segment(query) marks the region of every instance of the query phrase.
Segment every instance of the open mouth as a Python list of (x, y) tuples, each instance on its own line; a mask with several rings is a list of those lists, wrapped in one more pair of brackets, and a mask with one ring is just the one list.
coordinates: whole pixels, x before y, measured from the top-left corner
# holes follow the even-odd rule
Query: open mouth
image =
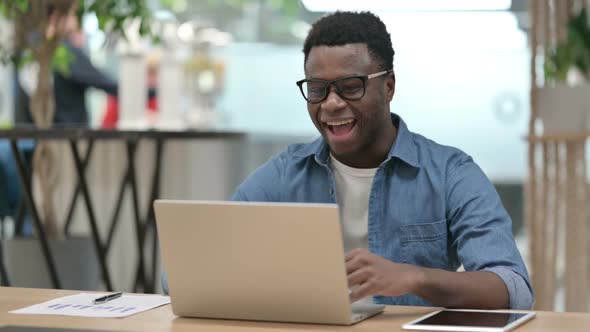
[(332, 121), (324, 122), (324, 124), (332, 135), (339, 137), (340, 136), (344, 136), (350, 133), (353, 129), (356, 124), (356, 120), (354, 119), (346, 119), (348, 120), (344, 120)]

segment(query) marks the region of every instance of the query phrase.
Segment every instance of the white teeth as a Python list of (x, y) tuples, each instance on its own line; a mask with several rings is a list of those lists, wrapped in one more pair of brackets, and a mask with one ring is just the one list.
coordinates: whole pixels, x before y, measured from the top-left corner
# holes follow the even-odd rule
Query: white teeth
[(353, 119), (348, 119), (350, 120), (337, 121), (331, 122), (327, 122), (326, 121), (327, 125), (333, 126), (336, 126), (348, 124), (353, 122), (354, 121)]

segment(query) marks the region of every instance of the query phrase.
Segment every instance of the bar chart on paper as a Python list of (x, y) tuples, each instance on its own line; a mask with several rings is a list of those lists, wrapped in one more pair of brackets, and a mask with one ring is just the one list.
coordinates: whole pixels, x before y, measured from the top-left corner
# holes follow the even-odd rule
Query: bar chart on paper
[(126, 313), (124, 312), (135, 310), (135, 307), (110, 306), (92, 305), (68, 304), (57, 303), (47, 307), (47, 309), (51, 309), (58, 313), (65, 310), (76, 311), (81, 311), (85, 310), (95, 312), (93, 313), (115, 312)]
[(168, 296), (152, 295), (129, 295), (125, 294), (120, 297), (102, 304), (93, 305), (93, 300), (108, 294), (98, 293), (81, 293), (75, 295), (58, 298), (42, 303), (33, 305), (28, 307), (12, 311), (9, 313), (20, 314), (59, 315), (71, 316), (92, 317), (120, 318), (125, 317), (170, 303), (170, 299)]

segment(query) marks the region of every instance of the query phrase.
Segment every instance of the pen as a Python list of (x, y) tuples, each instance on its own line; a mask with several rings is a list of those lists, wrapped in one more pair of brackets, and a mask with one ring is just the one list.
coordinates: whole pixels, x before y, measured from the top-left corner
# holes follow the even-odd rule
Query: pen
[(122, 292), (119, 292), (115, 293), (100, 297), (93, 300), (93, 304), (102, 304), (117, 298), (121, 297), (123, 293)]

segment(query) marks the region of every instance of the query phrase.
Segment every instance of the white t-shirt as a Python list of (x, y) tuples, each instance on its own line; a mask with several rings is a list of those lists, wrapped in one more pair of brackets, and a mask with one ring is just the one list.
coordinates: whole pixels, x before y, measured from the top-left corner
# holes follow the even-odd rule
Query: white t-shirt
[[(345, 253), (356, 248), (368, 248), (368, 211), (369, 197), (372, 184), (377, 168), (371, 169), (363, 169), (353, 168), (343, 164), (337, 160), (331, 155), (331, 163), (335, 181), (336, 191), (339, 208), (344, 247)], [(373, 303), (373, 298), (369, 296), (357, 301), (356, 303)]]
[(360, 169), (347, 166), (337, 160), (331, 155), (331, 163), (335, 181), (337, 200), (339, 204), (340, 220), (342, 228), (344, 248), (345, 252), (349, 251), (356, 248), (368, 248), (368, 208), (370, 191), (377, 168), (369, 169)]

